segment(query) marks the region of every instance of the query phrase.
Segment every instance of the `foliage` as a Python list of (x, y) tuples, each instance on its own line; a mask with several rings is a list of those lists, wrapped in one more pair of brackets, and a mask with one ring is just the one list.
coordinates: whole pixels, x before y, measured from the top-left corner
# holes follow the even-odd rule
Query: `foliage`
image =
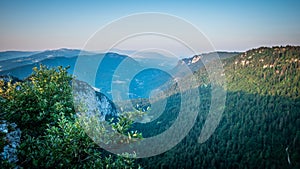
[[(80, 124), (73, 107), (73, 101), (71, 83), (72, 77), (67, 74), (67, 68), (58, 67), (49, 69), (41, 65), (39, 69), (35, 67), (32, 75), (22, 82), (12, 83), (11, 82), (5, 83), (0, 81), (0, 94), (2, 111), (1, 118), (18, 124), (22, 131), (21, 144), (19, 148), (19, 160), (18, 165), (25, 168), (133, 168), (137, 167), (133, 159), (119, 156), (113, 155), (100, 148), (86, 133), (84, 129)], [(129, 129), (132, 122), (127, 120), (128, 123), (123, 123), (127, 119), (117, 118), (115, 125), (117, 131), (124, 129), (119, 129), (120, 126), (124, 128)], [(118, 121), (122, 122), (122, 125), (119, 125)], [(139, 133), (131, 133), (133, 134), (142, 135)]]
[(47, 124), (51, 124), (58, 119), (58, 115), (62, 112), (69, 115), (74, 112), (72, 103), (73, 104), (71, 92), (70, 82), (72, 78), (67, 73), (67, 68), (58, 67), (57, 69), (48, 69), (44, 66), (41, 65), (39, 70), (36, 66), (33, 70), (33, 74), (27, 80), (23, 82), (19, 82), (12, 84), (10, 81), (5, 87), (2, 82), (0, 94), (5, 100), (2, 104), (5, 113), (4, 117), (10, 121), (17, 122), (19, 127), (23, 129), (23, 132), (30, 132), (31, 135), (37, 135), (42, 134), (45, 129)]
[(114, 120), (113, 118), (110, 120), (111, 122), (112, 129), (117, 132), (126, 135), (128, 135), (128, 143), (131, 139), (132, 138), (137, 138), (141, 139), (142, 137), (142, 133), (139, 133), (136, 129), (135, 131), (131, 130), (134, 121), (133, 120), (133, 119), (139, 117), (143, 115), (141, 114), (145, 114), (141, 111), (135, 111), (133, 112), (124, 112), (119, 118), (118, 116), (117, 122), (113, 122)]
[(26, 141), (21, 145), (21, 156), (27, 158), (23, 160), (31, 161), (27, 165), (34, 167), (51, 168), (54, 166), (60, 168), (129, 168), (134, 168), (134, 162), (132, 159), (109, 155), (104, 156), (105, 152), (99, 148), (100, 147), (91, 140), (87, 135), (77, 119), (73, 120), (69, 120), (62, 114), (58, 120), (57, 126), (49, 126), (46, 130), (45, 135), (35, 138), (27, 135)]

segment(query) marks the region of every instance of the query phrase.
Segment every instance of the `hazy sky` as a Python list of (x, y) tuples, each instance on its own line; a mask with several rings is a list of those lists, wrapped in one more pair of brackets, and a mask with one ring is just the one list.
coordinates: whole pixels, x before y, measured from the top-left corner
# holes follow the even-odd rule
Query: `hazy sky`
[(144, 12), (161, 12), (181, 17), (193, 24), (202, 31), (211, 42), (215, 46), (216, 50), (237, 51), (242, 51), (261, 46), (284, 45), (288, 44), (295, 45), (300, 45), (300, 0), (282, 0), (278, 1), (274, 0), (228, 1), (218, 1), (214, 0), (204, 1), (199, 0), (191, 1), (156, 0), (148, 1), (139, 0), (99, 1), (77, 1), (71, 0), (67, 1), (55, 0), (48, 1), (34, 0), (0, 0), (0, 50), (38, 50), (62, 48), (75, 48), (82, 49), (85, 43), (92, 34), (100, 28), (112, 21), (130, 14)]

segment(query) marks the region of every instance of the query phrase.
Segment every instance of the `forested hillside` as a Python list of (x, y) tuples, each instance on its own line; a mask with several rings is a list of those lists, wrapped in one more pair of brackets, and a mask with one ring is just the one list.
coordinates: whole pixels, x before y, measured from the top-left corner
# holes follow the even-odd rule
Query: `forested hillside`
[[(224, 67), (227, 84), (227, 96), (225, 110), (221, 121), (218, 127), (209, 140), (202, 144), (198, 144), (197, 140), (207, 115), (210, 102), (210, 94), (211, 90), (205, 69), (202, 69), (195, 73), (203, 87), (198, 87), (201, 94), (201, 111), (193, 128), (181, 143), (169, 151), (158, 156), (140, 160), (143, 166), (149, 166), (149, 168), (245, 168), (300, 168), (300, 99), (299, 95), (300, 83), (300, 47), (285, 46), (287, 47), (260, 48), (251, 50), (228, 59), (222, 60)], [(167, 108), (161, 118), (167, 118), (172, 119), (167, 126), (165, 125), (156, 130), (158, 134), (170, 126), (178, 111), (178, 104), (169, 104), (173, 106)], [(167, 101), (172, 102), (176, 102), (176, 94)]]
[(268, 48), (264, 47), (248, 51), (236, 57), (226, 60), (225, 61), (225, 73), (227, 78), (228, 90), (233, 91), (237, 91), (241, 90), (250, 93), (257, 93), (263, 95), (281, 96), (290, 97), (295, 99), (299, 97), (300, 75), (300, 47), (286, 46), (288, 47), (278, 47)]

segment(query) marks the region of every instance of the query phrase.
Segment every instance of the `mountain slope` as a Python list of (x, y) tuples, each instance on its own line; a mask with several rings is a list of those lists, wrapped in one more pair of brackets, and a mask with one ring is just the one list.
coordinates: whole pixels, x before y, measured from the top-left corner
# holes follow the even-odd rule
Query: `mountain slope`
[[(261, 48), (250, 50), (233, 57), (223, 60), (225, 74), (227, 81), (227, 97), (223, 116), (216, 130), (210, 138), (204, 144), (199, 144), (197, 140), (209, 112), (209, 107), (211, 103), (211, 86), (204, 67), (193, 74), (198, 77), (200, 84), (207, 84), (198, 87), (201, 96), (200, 101), (201, 110), (198, 113), (198, 117), (194, 126), (186, 137), (176, 146), (170, 150), (158, 156), (142, 159), (141, 162), (144, 166), (150, 166), (153, 168), (162, 168), (166, 166), (169, 168), (299, 168), (300, 146), (300, 99), (299, 92), (300, 86), (299, 82), (300, 72), (300, 47), (287, 46), (285, 47)], [(166, 107), (165, 111), (158, 120), (162, 121), (168, 119), (176, 119), (176, 115), (180, 109), (180, 98), (176, 99), (175, 95), (168, 99), (170, 106)], [(144, 136), (156, 135), (167, 129), (173, 124), (172, 121), (168, 121), (163, 125), (150, 123), (144, 126), (140, 126)], [(185, 81), (189, 81), (189, 77), (186, 77)]]
[(242, 90), (246, 92), (253, 93), (258, 93), (264, 95), (278, 95), (282, 96), (295, 98), (299, 97), (300, 75), (300, 47), (294, 47), (288, 46), (286, 47), (260, 48), (248, 51), (236, 57), (229, 59), (225, 61), (225, 72), (227, 79), (228, 89), (233, 91)]
[[(32, 64), (37, 63), (49, 58), (55, 58), (64, 57), (69, 58), (78, 56), (81, 52), (81, 54), (91, 55), (92, 53), (87, 52), (74, 49), (69, 49), (61, 48), (63, 49), (53, 50), (48, 50), (40, 52), (12, 52), (14, 53), (10, 52), (9, 53), (11, 56), (5, 60), (1, 60), (0, 65), (2, 71), (6, 71), (12, 69)], [(3, 53), (0, 53), (0, 57), (1, 55)]]

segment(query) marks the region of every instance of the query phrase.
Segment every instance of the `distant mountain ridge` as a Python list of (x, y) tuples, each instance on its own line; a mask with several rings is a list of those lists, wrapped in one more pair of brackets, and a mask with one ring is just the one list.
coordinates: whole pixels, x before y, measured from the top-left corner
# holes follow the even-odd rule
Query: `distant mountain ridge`
[[(28, 77), (32, 72), (33, 67), (39, 67), (40, 64), (46, 65), (48, 67), (55, 67), (59, 66), (66, 67), (71, 66), (68, 70), (69, 74), (73, 74), (75, 66), (77, 63), (78, 56), (80, 52), (79, 50), (66, 50), (60, 51), (54, 50), (56, 51), (47, 51), (33, 55), (34, 56), (25, 57), (21, 64), (8, 70), (4, 70), (0, 71), (0, 75), (11, 75), (21, 79)], [(112, 78), (114, 71), (125, 58), (129, 62), (130, 62), (133, 67), (140, 67), (140, 65), (134, 60), (127, 56), (114, 53), (99, 54), (85, 53), (88, 55), (80, 55), (80, 57), (85, 57), (85, 61), (88, 62), (83, 66), (90, 67), (89, 63), (96, 63), (100, 60), (98, 59), (102, 57), (102, 61), (94, 78), (96, 82), (89, 82), (89, 84), (96, 84), (95, 87), (100, 88), (102, 93), (106, 94), (109, 97), (111, 89)], [(91, 72), (86, 72), (86, 76), (91, 76)]]
[[(91, 85), (95, 85), (94, 87), (98, 88), (107, 96), (112, 100), (112, 84), (115, 88), (114, 91), (119, 90), (124, 90), (124, 85), (130, 86), (131, 90), (127, 94), (131, 97), (140, 97), (144, 98), (149, 96), (150, 90), (157, 87), (162, 83), (168, 80), (169, 77), (165, 74), (163, 74), (157, 69), (152, 69), (138, 73), (134, 79), (129, 79), (119, 76), (115, 71), (121, 68), (120, 65), (124, 60), (126, 63), (125, 68), (123, 64), (121, 73), (125, 76), (129, 76), (131, 72), (136, 72), (136, 70), (141, 70), (145, 67), (135, 60), (128, 56), (115, 53), (109, 53), (97, 54), (90, 52), (68, 49), (61, 49), (57, 50), (49, 50), (24, 57), (20, 57), (0, 62), (2, 69), (0, 71), (0, 75), (10, 75), (22, 79), (28, 77), (32, 72), (33, 67), (39, 67), (40, 64), (45, 65), (48, 67), (55, 67), (60, 66), (65, 67), (69, 67), (68, 72), (73, 75), (75, 67), (77, 72), (80, 71), (82, 80), (89, 83)], [(85, 72), (85, 70), (89, 70), (90, 65), (97, 64), (97, 71), (94, 78), (92, 72)], [(138, 87), (141, 90), (133, 90)], [(75, 66), (79, 64), (81, 67)], [(77, 60), (80, 56), (80, 61)], [(79, 74), (75, 74), (76, 77)]]
[[(61, 57), (70, 58), (75, 57), (79, 55), (88, 55), (103, 54), (103, 53), (91, 51), (85, 51), (77, 49), (72, 49), (62, 48), (56, 50), (34, 51), (10, 51), (0, 52), (0, 72), (8, 70), (25, 65), (37, 63), (49, 58), (57, 58)], [(162, 55), (164, 54), (153, 52), (139, 52), (135, 53), (135, 51), (129, 51), (125, 52), (122, 50), (115, 50), (126, 54), (119, 54), (119, 52), (110, 52), (115, 53), (120, 55), (132, 57), (142, 65), (147, 67), (151, 67), (156, 66), (154, 67), (160, 68), (164, 70), (171, 70), (175, 66), (177, 61), (177, 66), (181, 63), (185, 63), (194, 71), (198, 69), (202, 66), (201, 62), (196, 62), (201, 58), (207, 58), (214, 54), (218, 54), (221, 59), (227, 58), (239, 54), (238, 52), (216, 52), (206, 53), (194, 56), (190, 58), (184, 58), (178, 61), (178, 58), (174, 58), (167, 56)]]
[[(127, 84), (130, 88), (128, 95), (133, 98), (148, 98), (151, 91), (164, 84), (171, 79), (176, 77), (172, 77), (168, 74), (168, 70), (173, 71), (176, 76), (176, 71), (180, 71), (180, 67), (172, 70), (172, 65), (176, 64), (178, 58), (172, 58), (169, 56), (163, 56), (162, 54), (153, 52), (139, 52), (135, 59), (128, 56), (112, 52), (108, 53), (99, 53), (101, 54), (75, 49), (69, 49), (63, 48), (55, 50), (48, 50), (40, 52), (23, 52), (17, 53), (17, 56), (10, 56), (10, 59), (0, 61), (0, 75), (11, 75), (23, 79), (30, 75), (33, 67), (37, 67), (41, 64), (51, 67), (63, 66), (64, 67), (70, 66), (69, 73), (74, 74), (74, 69), (80, 54), (80, 58), (86, 58), (82, 67), (89, 67), (90, 65), (98, 62), (99, 58), (103, 58), (96, 73), (95, 81), (91, 81), (88, 79), (94, 79), (91, 77), (91, 72), (82, 72), (84, 79), (80, 79), (92, 85), (95, 84), (94, 87), (98, 88), (107, 96), (112, 100), (112, 85), (118, 87), (121, 91)], [(199, 59), (207, 59), (212, 55), (217, 54), (215, 53), (205, 53), (207, 54), (197, 55), (191, 58), (182, 59), (180, 62), (187, 64), (192, 71), (194, 71), (202, 67), (202, 63)], [(119, 77), (115, 73), (121, 63), (126, 60), (127, 66), (122, 70), (123, 76), (129, 76), (130, 72), (134, 72), (136, 70), (148, 69), (150, 70), (138, 73), (134, 79), (127, 79), (123, 77)], [(216, 52), (221, 58), (227, 58), (237, 54), (233, 52)], [(7, 56), (7, 52), (0, 52), (0, 59), (2, 55)], [(168, 86), (174, 82), (172, 80), (170, 83), (164, 86)]]
[(5, 52), (0, 52), (0, 61), (12, 59), (20, 57), (26, 57), (32, 55), (39, 52), (34, 51), (3, 51)]
[[(82, 51), (77, 49), (71, 49), (61, 48), (63, 49), (53, 50), (48, 50), (40, 52), (16, 52), (18, 51), (11, 52), (0, 52), (0, 60), (1, 58), (0, 65), (0, 71), (3, 70), (1, 71), (9, 70), (14, 68), (31, 64), (37, 63), (49, 58), (57, 58), (62, 57), (69, 58), (78, 56), (79, 54), (86, 55), (90, 55), (94, 54), (94, 53)], [(9, 57), (4, 57), (9, 53)], [(4, 58), (8, 58), (6, 60), (2, 59)], [(13, 54), (16, 53), (16, 56)]]

